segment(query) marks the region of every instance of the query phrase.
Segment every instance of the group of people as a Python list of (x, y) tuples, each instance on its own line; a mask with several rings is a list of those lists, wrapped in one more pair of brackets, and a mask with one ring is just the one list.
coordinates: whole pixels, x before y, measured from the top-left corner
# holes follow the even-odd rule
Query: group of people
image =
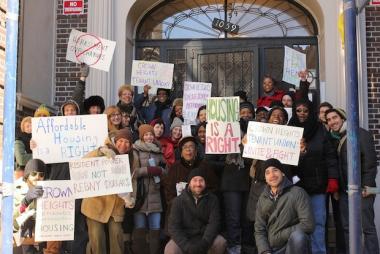
[[(107, 116), (109, 137), (102, 146), (89, 153), (85, 157), (105, 156), (111, 159), (120, 154), (128, 154), (132, 179), (133, 192), (95, 197), (75, 201), (75, 232), (73, 241), (37, 243), (26, 241), (21, 247), (24, 253), (73, 253), (112, 254), (131, 253), (140, 254), (173, 253), (200, 254), (204, 253), (235, 254), (327, 253), (327, 218), (330, 202), (332, 206), (336, 230), (336, 253), (348, 253), (347, 137), (346, 132), (346, 113), (326, 102), (316, 106), (307, 97), (309, 85), (306, 79), (307, 72), (300, 72), (300, 90), (285, 92), (277, 89), (273, 78), (266, 76), (263, 82), (263, 95), (259, 98), (256, 106), (249, 102), (245, 91), (239, 91), (234, 95), (240, 97), (240, 127), (242, 135), (241, 153), (223, 155), (205, 154), (207, 116), (206, 106), (199, 107), (197, 118), (197, 125), (192, 127), (192, 136), (182, 136), (183, 117), (182, 112), (183, 102), (181, 98), (172, 99), (169, 90), (158, 89), (155, 97), (148, 96), (150, 87), (146, 85), (142, 94), (134, 94), (135, 90), (129, 85), (120, 86), (118, 94), (119, 100), (116, 105), (105, 107), (103, 99), (98, 95), (84, 99), (85, 81), (88, 74), (88, 66), (82, 66), (80, 78), (71, 98), (61, 106), (61, 115), (66, 116), (82, 114), (100, 114), (104, 112)], [(32, 159), (32, 151), (39, 145), (31, 138), (31, 117), (25, 117), (21, 123), (21, 130), (15, 141), (15, 152), (18, 193), (16, 197), (14, 231), (19, 233), (25, 240), (33, 237), (33, 216), (21, 225), (16, 220), (22, 213), (35, 210), (35, 201), (43, 195), (43, 189), (36, 184), (36, 180), (70, 180), (69, 163), (44, 164), (43, 160)], [(300, 158), (297, 166), (285, 165), (273, 157), (263, 162), (242, 157), (249, 121), (255, 121), (300, 127), (304, 129), (300, 147)], [(362, 186), (362, 225), (364, 237), (364, 254), (379, 253), (377, 234), (374, 222), (374, 196), (367, 192), (367, 187), (374, 187), (377, 170), (377, 159), (372, 136), (367, 130), (360, 129), (360, 150)], [(51, 115), (46, 107), (42, 106), (36, 110), (34, 117), (42, 117)], [(286, 108), (292, 108), (292, 116), (288, 117)]]

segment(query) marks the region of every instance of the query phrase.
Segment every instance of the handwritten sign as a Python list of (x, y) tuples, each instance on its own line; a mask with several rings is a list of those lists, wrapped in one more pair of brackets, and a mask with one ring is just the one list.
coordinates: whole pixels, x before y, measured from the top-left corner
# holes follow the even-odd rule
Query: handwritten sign
[(174, 68), (174, 64), (155, 62), (144, 61), (140, 61), (134, 60), (132, 66), (131, 85), (136, 86), (144, 86), (147, 84), (153, 87), (159, 88), (170, 89), (172, 88), (173, 72)]
[(238, 122), (239, 120), (239, 108), (240, 104), (239, 97), (213, 97), (207, 99), (207, 120), (210, 121), (233, 122)]
[(72, 181), (75, 198), (84, 198), (115, 194), (132, 192), (131, 176), (130, 172), (129, 159), (128, 155), (118, 155), (114, 160), (103, 157), (89, 158), (70, 162), (70, 176)]
[(181, 126), (182, 130), (182, 137), (191, 136), (192, 136), (191, 125), (183, 125)]
[(80, 31), (73, 29), (70, 34), (67, 50), (66, 56), (66, 60), (71, 61), (77, 63), (85, 63), (90, 66), (94, 68), (108, 72), (110, 67), (116, 45), (116, 42), (104, 39), (92, 34), (80, 32)]
[(244, 148), (243, 157), (262, 160), (266, 160), (270, 158), (275, 158), (281, 161), (282, 163), (292, 165), (298, 165), (300, 149), (300, 143), (303, 133), (303, 128), (257, 122), (249, 122), (247, 134), (247, 143)]
[(306, 69), (306, 54), (301, 53), (289, 47), (285, 46), (284, 64), (283, 73), (283, 81), (287, 82), (288, 83), (293, 84), (298, 87), (299, 85), (299, 81), (298, 72)]
[(73, 240), (74, 238), (75, 205), (75, 201), (72, 190), (71, 181), (64, 180), (62, 181), (39, 181), (37, 184), (43, 187), (44, 193), (42, 197), (37, 200), (35, 234), (35, 241), (39, 242), (44, 241), (60, 241)]
[(32, 139), (37, 143), (37, 147), (33, 151), (33, 158), (37, 158), (41, 159), (46, 163), (54, 163), (65, 162), (81, 158), (89, 152), (102, 145), (108, 136), (107, 123), (107, 118), (105, 114), (100, 114), (98, 115), (61, 116), (53, 117), (32, 118)]
[(212, 85), (211, 83), (191, 82), (185, 81), (184, 85), (183, 106), (183, 111), (184, 123), (187, 125), (193, 125), (197, 124), (196, 122), (196, 118), (199, 108), (207, 103), (207, 98), (211, 97), (211, 89)]
[(208, 121), (206, 128), (206, 154), (221, 154), (240, 153), (240, 149), (239, 146), (241, 142), (240, 126), (239, 122), (230, 122)]

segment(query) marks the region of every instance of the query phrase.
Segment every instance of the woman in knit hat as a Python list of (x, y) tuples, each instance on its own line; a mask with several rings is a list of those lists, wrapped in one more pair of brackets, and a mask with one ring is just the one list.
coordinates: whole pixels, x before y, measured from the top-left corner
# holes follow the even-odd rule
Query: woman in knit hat
[[(141, 177), (143, 182), (146, 193), (146, 197), (141, 207), (134, 215), (134, 221), (135, 229), (133, 233), (133, 245), (132, 247), (136, 253), (158, 253), (160, 246), (160, 237), (161, 213), (163, 210), (161, 202), (160, 185), (160, 176), (165, 172), (162, 166), (164, 162), (159, 142), (155, 139), (153, 127), (147, 124), (144, 124), (139, 127), (139, 139), (132, 145), (139, 162), (139, 167), (135, 169), (135, 177)], [(146, 238), (147, 230), (149, 235), (149, 244), (146, 243)], [(145, 251), (148, 245), (149, 251)]]
[(110, 132), (115, 131), (121, 129), (122, 125), (122, 114), (120, 110), (117, 106), (110, 106), (106, 108), (105, 113), (107, 115), (108, 125), (108, 131)]
[(183, 123), (182, 120), (176, 117), (173, 121), (170, 127), (170, 136), (162, 140), (161, 141), (161, 142), (163, 149), (164, 154), (163, 155), (167, 166), (171, 166), (179, 156), (178, 151), (176, 151), (177, 147), (178, 147), (178, 143), (182, 136), (182, 127)]
[(34, 113), (34, 117), (49, 117), (50, 115), (50, 113), (48, 109), (45, 105), (46, 104), (41, 104), (36, 110)]

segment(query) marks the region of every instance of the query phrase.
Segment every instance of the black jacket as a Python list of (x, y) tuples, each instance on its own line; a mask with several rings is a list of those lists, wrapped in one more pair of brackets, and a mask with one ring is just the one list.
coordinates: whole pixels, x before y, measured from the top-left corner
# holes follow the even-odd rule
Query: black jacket
[[(376, 154), (374, 142), (372, 134), (368, 131), (364, 129), (360, 128), (359, 131), (360, 158), (361, 166), (361, 186), (364, 187), (364, 186), (375, 187), (376, 186), (377, 162), (377, 154)], [(347, 159), (348, 161), (347, 150), (347, 146), (346, 134), (343, 134), (342, 137), (344, 141), (338, 154), (339, 160), (340, 182), (340, 186), (343, 190), (347, 190), (348, 180), (347, 176), (348, 168)]]
[(206, 191), (204, 195), (196, 203), (194, 198), (187, 187), (187, 191), (182, 192), (182, 194), (174, 199), (169, 218), (168, 228), (169, 234), (173, 241), (180, 247), (182, 251), (187, 252), (192, 245), (198, 245), (203, 241), (207, 242), (209, 248), (220, 231), (221, 225), (221, 219), (218, 198), (213, 194)]
[(333, 145), (330, 141), (329, 134), (323, 126), (318, 123), (318, 128), (312, 137), (307, 143), (307, 150), (305, 154), (301, 154), (298, 166), (295, 169), (295, 173), (300, 179), (297, 185), (305, 189), (310, 194), (316, 194), (325, 193), (327, 186), (327, 179), (338, 179), (338, 168), (337, 155)]

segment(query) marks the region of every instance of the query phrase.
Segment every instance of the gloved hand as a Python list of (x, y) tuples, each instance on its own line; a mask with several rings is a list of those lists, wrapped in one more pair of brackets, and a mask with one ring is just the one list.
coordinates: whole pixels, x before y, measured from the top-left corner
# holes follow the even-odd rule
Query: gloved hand
[(27, 206), (31, 203), (36, 199), (42, 196), (44, 191), (42, 187), (43, 186), (36, 186), (31, 188), (30, 188), (28, 192), (26, 194), (22, 202), (25, 206)]
[(326, 192), (329, 193), (333, 193), (338, 192), (339, 188), (338, 180), (336, 179), (328, 179), (328, 183)]
[(80, 77), (87, 78), (89, 74), (89, 66), (87, 64), (83, 63), (82, 63), (80, 67)]
[(148, 174), (151, 176), (161, 176), (161, 175), (163, 171), (164, 170), (160, 167), (156, 166), (148, 166), (147, 169)]
[(115, 159), (116, 153), (111, 149), (106, 147), (102, 147), (98, 150), (103, 154), (109, 159)]

